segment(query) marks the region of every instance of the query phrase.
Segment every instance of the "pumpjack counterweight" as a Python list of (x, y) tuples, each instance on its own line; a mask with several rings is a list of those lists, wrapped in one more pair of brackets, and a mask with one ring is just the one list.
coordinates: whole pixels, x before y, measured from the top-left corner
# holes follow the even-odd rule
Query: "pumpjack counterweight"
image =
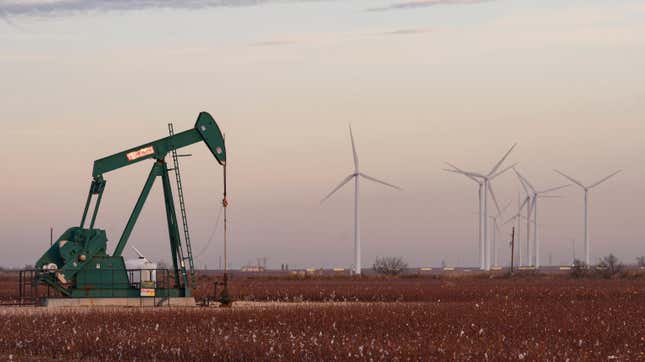
[[(179, 167), (176, 150), (203, 141), (221, 166), (226, 164), (226, 150), (222, 133), (211, 115), (201, 111), (193, 128), (176, 134), (170, 125), (170, 136), (129, 149), (95, 161), (92, 174), (92, 179), (80, 225), (66, 230), (35, 264), (40, 282), (47, 284), (65, 296), (76, 297), (134, 297), (155, 295), (169, 297), (191, 297), (194, 284), (194, 266)], [(162, 182), (172, 262), (171, 275), (158, 276), (149, 270), (145, 279), (140, 269), (138, 278), (133, 278), (133, 272), (126, 269), (122, 253), (155, 181), (159, 176)], [(138, 199), (112, 255), (107, 254), (107, 238), (105, 230), (94, 228), (106, 184), (104, 174), (147, 159), (155, 159)], [(186, 251), (186, 256), (183, 251), (167, 163), (165, 159), (168, 153), (172, 155), (178, 191)], [(89, 213), (91, 201), (96, 197), (89, 225), (85, 228), (86, 220)], [(188, 261), (188, 271), (184, 261)]]

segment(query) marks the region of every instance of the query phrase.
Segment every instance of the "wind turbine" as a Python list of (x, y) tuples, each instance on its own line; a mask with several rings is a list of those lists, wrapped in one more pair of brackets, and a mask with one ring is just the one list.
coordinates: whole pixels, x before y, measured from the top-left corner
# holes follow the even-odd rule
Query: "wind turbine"
[[(530, 252), (529, 251), (529, 266), (533, 261), (533, 265), (536, 269), (540, 267), (540, 241), (538, 238), (538, 229), (537, 231), (538, 222), (537, 213), (538, 199), (545, 198), (552, 198), (557, 196), (548, 195), (548, 193), (571, 186), (572, 185), (563, 185), (540, 191), (536, 190), (526, 177), (524, 177), (515, 167), (513, 170), (519, 179), (522, 186), (531, 199), (531, 203), (529, 205), (527, 217), (527, 225), (531, 223), (531, 213), (533, 216), (533, 256), (534, 260), (532, 261)], [(529, 230), (527, 226), (527, 249), (530, 251)]]
[(605, 182), (616, 175), (623, 170), (619, 170), (602, 179), (599, 181), (588, 186), (586, 186), (579, 181), (569, 176), (558, 170), (553, 170), (557, 173), (566, 178), (570, 181), (581, 187), (584, 191), (584, 243), (585, 261), (587, 266), (591, 265), (590, 264), (590, 251), (589, 232), (588, 221), (589, 191), (595, 187)]
[(450, 163), (446, 162), (446, 164), (452, 168), (452, 170), (444, 169), (445, 171), (462, 174), (478, 184), (478, 193), (479, 209), (478, 213), (479, 217), (478, 232), (479, 256), (480, 256), (480, 268), (484, 270), (485, 260), (484, 262), (483, 241), (482, 233), (483, 225), (483, 216), (482, 209), (484, 186), (484, 182), (468, 174), (464, 171), (458, 168)]
[(483, 192), (480, 192), (481, 197), (480, 208), (482, 215), (480, 219), (481, 230), (480, 235), (480, 268), (484, 270), (490, 270), (490, 248), (488, 245), (488, 226), (487, 195), (490, 194), (499, 213), (500, 208), (494, 193), (491, 183), (492, 180), (515, 166), (514, 164), (499, 171), (498, 170), (517, 144), (516, 142), (494, 166), (489, 173), (485, 174), (461, 170), (450, 164), (447, 164), (453, 169), (444, 169), (445, 171), (462, 174), (471, 178), (475, 178), (482, 181)]
[(349, 128), (354, 162), (354, 172), (348, 176), (325, 197), (321, 200), (321, 204), (325, 201), (346, 184), (353, 179), (355, 183), (354, 198), (354, 260), (355, 258), (354, 270), (355, 274), (360, 275), (361, 273), (361, 246), (359, 214), (359, 181), (360, 177), (398, 190), (402, 190), (402, 188), (377, 179), (360, 172), (359, 163), (351, 126), (350, 124)]

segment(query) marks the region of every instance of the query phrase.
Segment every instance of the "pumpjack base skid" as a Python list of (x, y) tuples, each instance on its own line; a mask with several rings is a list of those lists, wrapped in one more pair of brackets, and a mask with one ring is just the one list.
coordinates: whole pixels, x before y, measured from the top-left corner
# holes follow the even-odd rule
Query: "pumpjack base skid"
[(197, 307), (194, 297), (175, 297), (165, 298), (161, 297), (151, 298), (140, 298), (136, 297), (132, 298), (118, 298), (47, 298), (42, 300), (42, 306), (49, 308), (99, 307)]

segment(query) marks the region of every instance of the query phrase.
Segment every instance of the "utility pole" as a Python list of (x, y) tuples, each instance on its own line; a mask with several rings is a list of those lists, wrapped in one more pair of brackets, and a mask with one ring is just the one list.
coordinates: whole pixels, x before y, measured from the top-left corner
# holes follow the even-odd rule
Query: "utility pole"
[(575, 263), (576, 257), (575, 244), (575, 240), (576, 239), (572, 240), (572, 258), (571, 265), (573, 266)]
[(511, 240), (510, 245), (511, 243), (511, 261), (510, 272), (513, 273), (514, 263), (514, 259), (515, 235), (515, 227), (512, 228)]

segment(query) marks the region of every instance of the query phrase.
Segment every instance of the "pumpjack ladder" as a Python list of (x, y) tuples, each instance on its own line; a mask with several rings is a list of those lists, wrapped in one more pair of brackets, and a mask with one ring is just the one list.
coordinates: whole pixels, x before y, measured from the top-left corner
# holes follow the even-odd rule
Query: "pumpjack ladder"
[[(196, 281), (194, 264), (188, 224), (182, 184), (180, 170), (179, 157), (175, 148), (171, 152), (173, 160), (173, 168), (176, 178), (178, 198), (179, 199), (183, 230), (185, 243), (186, 247), (187, 257), (184, 257), (182, 248), (180, 246), (180, 257), (183, 264), (187, 259), (189, 263), (191, 286), (192, 288), (196, 288)], [(170, 136), (174, 136), (174, 131), (173, 124), (169, 122), (168, 127)]]

